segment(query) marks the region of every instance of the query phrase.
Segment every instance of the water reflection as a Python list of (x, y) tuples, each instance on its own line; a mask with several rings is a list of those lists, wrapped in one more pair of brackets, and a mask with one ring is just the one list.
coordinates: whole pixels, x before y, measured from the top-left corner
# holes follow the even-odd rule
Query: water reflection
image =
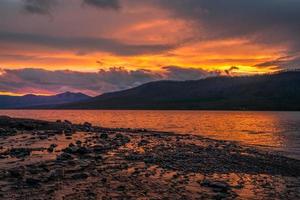
[(240, 112), (218, 111), (126, 111), (80, 110), (30, 110), (26, 111), (16, 110), (0, 111), (0, 115), (7, 115), (15, 117), (23, 117), (50, 120), (67, 119), (76, 123), (81, 123), (88, 120), (94, 124), (109, 127), (120, 127), (143, 128), (181, 133), (197, 134), (215, 139), (239, 141), (248, 144), (267, 147), (286, 152), (292, 156), (300, 157), (300, 112)]

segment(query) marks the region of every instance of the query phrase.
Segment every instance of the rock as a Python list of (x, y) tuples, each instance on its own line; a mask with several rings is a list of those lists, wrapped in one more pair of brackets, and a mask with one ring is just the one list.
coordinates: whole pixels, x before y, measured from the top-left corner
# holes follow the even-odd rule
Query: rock
[(70, 160), (74, 158), (70, 155), (71, 154), (66, 153), (64, 153), (60, 154), (58, 157), (57, 155), (57, 160), (61, 161)]
[(108, 134), (106, 133), (102, 133), (100, 136), (101, 139), (108, 139)]
[(72, 142), (71, 144), (70, 142), (69, 147), (74, 147), (75, 146)]
[(103, 184), (107, 182), (107, 178), (102, 178), (101, 181)]
[(102, 160), (104, 158), (100, 155), (95, 155), (94, 158), (96, 161)]
[(119, 186), (115, 189), (118, 191), (125, 191), (126, 187), (122, 185), (120, 186)]
[(227, 192), (229, 190), (231, 190), (230, 185), (229, 186), (226, 182), (222, 182), (214, 181), (205, 180), (203, 181), (202, 181), (201, 185), (207, 187), (213, 188), (214, 191), (218, 191)]
[(124, 137), (122, 134), (118, 133), (116, 135), (117, 140), (118, 139), (120, 139)]
[(89, 177), (86, 173), (77, 173), (79, 174), (74, 174), (70, 177), (73, 179), (77, 179), (75, 180), (81, 179), (85, 179)]
[(83, 126), (88, 127), (92, 127), (92, 124), (88, 122), (84, 122)]
[(14, 148), (10, 150), (9, 153), (10, 156), (18, 158), (23, 158), (30, 155), (31, 154), (31, 150), (26, 148)]
[(119, 142), (116, 144), (121, 145), (122, 145), (122, 144), (130, 142), (130, 141), (129, 137), (122, 135), (124, 134), (117, 133), (115, 137), (115, 141)]
[(21, 179), (22, 177), (22, 172), (21, 174), (20, 170), (14, 169), (12, 169), (8, 171), (9, 176), (13, 178)]
[(51, 144), (50, 147), (55, 148), (57, 147), (57, 144)]
[(50, 147), (46, 150), (50, 153), (51, 153), (55, 150), (54, 149)]
[(92, 171), (91, 170), (90, 175), (95, 177), (99, 175), (98, 171), (96, 169)]
[(57, 146), (57, 144), (51, 144), (49, 148), (48, 147), (47, 151), (52, 153)]
[(50, 172), (48, 178), (46, 179), (51, 180), (58, 180), (63, 178), (64, 176), (64, 171), (61, 169), (57, 169), (55, 170), (54, 170)]
[(214, 199), (218, 200), (227, 199), (228, 195), (225, 193), (218, 193), (215, 197), (214, 195)]
[(71, 124), (73, 123), (67, 120), (64, 120), (64, 124), (65, 123), (69, 125), (73, 125)]
[(83, 155), (91, 152), (90, 151), (90, 150), (85, 147), (71, 146), (72, 147), (68, 147), (63, 150), (65, 152), (71, 154), (76, 154)]
[(40, 186), (40, 180), (32, 178), (27, 178), (25, 181), (26, 184), (31, 187), (35, 187)]
[(82, 155), (85, 154), (90, 153), (90, 150), (85, 147), (79, 147), (77, 151), (75, 152)]
[(79, 148), (73, 145), (68, 145), (70, 146), (66, 148), (61, 151), (71, 154), (72, 154), (76, 153), (78, 149)]
[(95, 145), (93, 148), (94, 152), (97, 153), (102, 153), (107, 149), (102, 145)]
[(17, 130), (9, 128), (0, 128), (0, 137), (13, 136), (17, 133)]
[(143, 140), (145, 139), (141, 140), (138, 144), (138, 146), (142, 146), (146, 145), (150, 143), (148, 140)]
[(39, 135), (39, 139), (41, 140), (45, 140), (49, 138), (48, 137), (47, 135)]
[(71, 132), (65, 132), (65, 134), (64, 135), (68, 137), (73, 135), (73, 133)]

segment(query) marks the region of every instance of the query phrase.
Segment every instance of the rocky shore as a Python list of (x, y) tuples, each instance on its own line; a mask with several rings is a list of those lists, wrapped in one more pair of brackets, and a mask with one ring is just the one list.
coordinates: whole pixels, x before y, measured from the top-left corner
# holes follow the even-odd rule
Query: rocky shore
[(66, 200), (83, 199), (300, 199), (300, 161), (251, 147), (228, 141), (221, 141), (190, 135), (177, 135), (172, 133), (154, 132), (146, 130), (96, 127), (87, 122), (83, 124), (74, 124), (68, 121), (61, 121), (51, 122), (27, 119), (18, 119), (2, 116), (0, 120), (0, 199), (62, 199)]

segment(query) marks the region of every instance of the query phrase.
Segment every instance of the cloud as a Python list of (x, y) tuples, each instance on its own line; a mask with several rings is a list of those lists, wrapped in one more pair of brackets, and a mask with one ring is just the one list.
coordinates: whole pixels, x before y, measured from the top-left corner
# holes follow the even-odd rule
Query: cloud
[[(172, 59), (156, 59), (154, 66), (176, 65), (178, 60), (184, 60), (184, 65), (204, 65), (212, 68), (218, 67), (222, 68), (233, 65), (244, 67), (244, 71), (251, 71), (261, 67), (272, 64), (274, 68), (288, 68), (296, 66), (300, 59), (292, 55), (300, 53), (300, 26), (299, 22), (300, 16), (300, 0), (142, 0), (15, 0), (0, 0), (0, 42), (2, 49), (6, 49), (5, 54), (18, 54), (20, 49), (24, 49), (29, 52), (33, 50), (44, 53), (48, 50), (67, 51), (81, 55), (96, 52), (105, 52), (116, 55), (127, 56), (158, 54), (165, 52), (172, 53)], [(29, 13), (46, 15), (53, 14), (53, 20), (47, 20), (43, 17), (33, 17), (20, 12), (22, 9)], [(143, 59), (141, 66), (151, 68), (153, 62), (147, 66)], [(120, 10), (122, 7), (122, 12), (106, 12), (101, 10)], [(275, 59), (280, 56), (289, 57), (289, 59)], [(51, 56), (56, 51), (48, 51)], [(269, 58), (269, 62), (259, 63)], [(25, 60), (30, 57), (18, 57)], [(15, 65), (12, 58), (10, 64)], [(37, 46), (42, 48), (31, 48)], [(36, 62), (35, 66), (41, 64)], [(122, 58), (117, 58), (118, 62)]]
[(50, 14), (50, 12), (56, 4), (57, 3), (56, 0), (23, 0), (24, 4), (24, 10), (29, 13), (36, 14)]
[(273, 68), (290, 69), (295, 69), (299, 68), (300, 64), (300, 55), (294, 55), (292, 56), (286, 56), (282, 57), (272, 60), (257, 64), (255, 67), (264, 68)]
[(188, 68), (184, 68), (176, 66), (167, 66), (162, 68), (167, 71), (164, 73), (165, 79), (174, 80), (180, 80), (178, 81), (187, 80), (196, 80), (205, 78), (213, 76), (217, 76), (220, 75), (220, 72), (216, 71), (207, 71), (202, 69)]
[[(300, 2), (297, 0), (246, 0), (242, 1), (238, 0), (233, 0), (229, 1), (223, 0), (184, 0), (186, 1), (178, 0), (158, 0), (158, 2), (166, 8), (172, 11), (175, 15), (196, 21), (202, 23), (198, 25), (203, 27), (203, 26), (209, 30), (218, 30), (218, 32), (209, 32), (216, 36), (228, 36), (241, 35), (263, 31), (270, 28), (280, 27), (284, 27), (288, 29), (299, 30), (299, 24), (298, 20), (300, 16), (299, 10), (300, 8)], [(278, 34), (277, 32), (272, 34)]]
[(97, 8), (106, 9), (111, 9), (118, 10), (120, 8), (120, 4), (119, 0), (83, 0), (84, 4), (91, 6), (93, 6)]
[(30, 51), (30, 45), (35, 45), (42, 46), (54, 49), (63, 50), (68, 50), (78, 54), (79, 53), (84, 54), (94, 52), (100, 52), (98, 51), (108, 52), (112, 54), (124, 56), (136, 55), (149, 54), (153, 54), (163, 52), (175, 48), (175, 46), (170, 44), (129, 44), (122, 42), (118, 40), (106, 38), (76, 37), (56, 37), (44, 35), (34, 34), (21, 33), (5, 32), (0, 32), (0, 42), (5, 43), (12, 43), (29, 44), (26, 46)]
[(103, 70), (93, 73), (64, 70), (51, 71), (43, 69), (37, 69), (27, 68), (10, 70), (12, 69), (2, 69), (0, 76), (0, 92), (8, 92), (21, 94), (28, 93), (41, 93), (54, 94), (67, 91), (82, 92), (94, 96), (102, 93), (121, 90), (141, 85), (141, 84), (153, 81), (164, 80), (194, 80), (218, 75), (218, 72), (207, 72), (201, 69), (185, 69), (173, 66), (164, 67), (164, 71), (158, 72), (140, 69), (141, 70), (127, 70), (123, 68), (111, 68), (108, 70)]
[[(33, 14), (47, 15), (51, 13), (52, 10), (53, 12), (54, 7), (59, 4), (59, 1), (57, 0), (22, 0), (23, 2), (23, 9), (27, 12)], [(116, 10), (120, 9), (120, 4), (119, 0), (79, 0), (85, 5), (102, 9), (111, 9)], [(64, 2), (61, 0), (60, 0), (60, 1)]]
[(239, 68), (235, 66), (234, 66), (230, 67), (230, 68), (225, 70), (224, 73), (225, 71), (226, 75), (231, 75), (232, 72), (236, 70), (239, 70)]
[(192, 22), (199, 31), (198, 38), (200, 40), (227, 39), (234, 38), (245, 38), (250, 41), (266, 45), (288, 45), (287, 54), (298, 52), (300, 51), (300, 26), (299, 22), (300, 16), (300, 0), (245, 0), (183, 0), (157, 0), (154, 2), (170, 12), (174, 17), (183, 18)]

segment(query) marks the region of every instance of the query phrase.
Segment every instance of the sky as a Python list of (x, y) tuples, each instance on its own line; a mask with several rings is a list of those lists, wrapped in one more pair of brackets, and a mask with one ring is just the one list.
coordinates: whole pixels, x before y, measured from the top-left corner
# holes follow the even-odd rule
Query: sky
[(300, 68), (300, 0), (294, 0), (0, 0), (0, 94), (21, 95), (29, 93), (50, 95), (67, 91), (80, 92), (95, 96), (107, 92), (115, 91), (137, 86), (147, 82), (161, 80), (195, 80), (212, 76), (226, 75), (231, 76), (267, 73), (282, 70), (290, 70)]

